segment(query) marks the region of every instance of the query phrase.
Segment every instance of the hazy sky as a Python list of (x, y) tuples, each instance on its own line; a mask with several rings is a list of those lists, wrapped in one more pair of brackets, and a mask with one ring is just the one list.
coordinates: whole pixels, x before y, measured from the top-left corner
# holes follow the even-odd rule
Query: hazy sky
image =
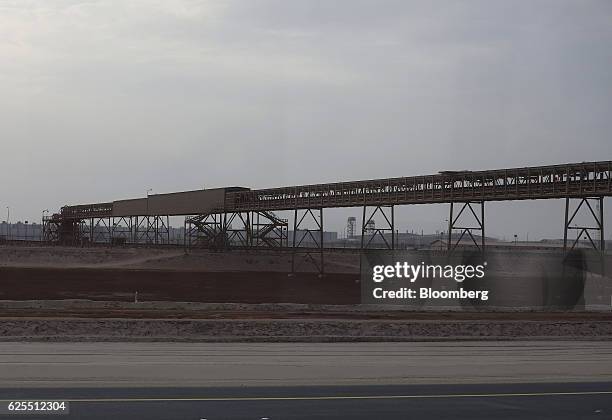
[[(118, 0), (0, 0), (0, 220), (10, 204), (14, 219), (39, 220), (41, 209), (57, 210), (61, 205), (142, 196), (148, 188), (161, 192), (232, 185), (266, 187), (330, 181), (425, 174), (452, 169), (482, 169), (612, 159), (612, 3), (608, 0), (494, 1), (266, 0), (262, 1)], [(529, 234), (535, 236), (562, 236), (563, 203), (544, 202), (491, 204), (488, 208), (490, 235)], [(442, 229), (448, 206), (411, 206), (397, 211), (399, 230)], [(341, 229), (347, 216), (359, 214), (354, 210), (330, 211), (329, 229)], [(612, 233), (612, 207), (606, 219)]]

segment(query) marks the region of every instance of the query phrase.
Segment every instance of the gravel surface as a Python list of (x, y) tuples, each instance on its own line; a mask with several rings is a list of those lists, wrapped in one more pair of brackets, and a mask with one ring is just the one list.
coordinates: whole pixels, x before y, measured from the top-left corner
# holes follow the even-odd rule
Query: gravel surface
[(500, 321), (482, 320), (476, 321), (420, 320), (416, 321), (299, 319), (271, 320), (228, 320), (92, 319), (43, 319), (5, 318), (0, 323), (0, 336), (3, 341), (47, 340), (52, 341), (132, 341), (144, 340), (165, 341), (293, 341), (316, 342), (339, 341), (415, 341), (449, 339), (505, 339), (554, 337), (568, 339), (610, 339), (612, 335), (612, 321)]

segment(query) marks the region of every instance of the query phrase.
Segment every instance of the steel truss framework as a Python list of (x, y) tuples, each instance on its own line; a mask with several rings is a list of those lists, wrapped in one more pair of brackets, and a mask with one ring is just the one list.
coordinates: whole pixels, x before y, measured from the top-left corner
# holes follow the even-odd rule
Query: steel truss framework
[(239, 213), (224, 213), (224, 219), (223, 224), (225, 232), (226, 242), (227, 246), (246, 247), (251, 246), (252, 240), (251, 219), (251, 215), (249, 212), (243, 213), (237, 212)]
[(91, 218), (89, 226), (89, 234), (88, 239), (93, 243), (112, 243), (113, 233), (113, 225), (112, 218)]
[(136, 216), (132, 222), (130, 222), (132, 229), (132, 242), (136, 244), (146, 244), (151, 245), (170, 244), (170, 235), (169, 216)]
[(50, 243), (54, 243), (75, 246), (83, 245), (87, 238), (86, 233), (90, 231), (85, 221), (79, 220), (63, 220), (51, 217), (45, 217), (43, 220), (43, 241)]
[[(363, 210), (361, 236), (361, 248), (366, 249), (370, 248), (375, 238), (380, 237), (385, 249), (395, 250), (395, 230), (394, 209), (394, 205), (385, 206), (379, 205), (381, 206), (375, 206), (371, 212), (368, 211), (369, 207), (367, 206), (363, 206)], [(381, 215), (384, 225), (376, 224), (374, 229), (370, 231), (368, 228), (370, 222), (375, 221), (376, 215)], [(388, 234), (390, 237), (390, 242), (387, 236)]]
[(445, 203), (461, 201), (493, 201), (539, 199), (612, 195), (612, 161), (560, 165), (479, 171), (447, 171), (434, 175), (309, 185), (231, 192), (226, 193), (226, 209), (235, 210), (291, 210), (297, 208), (357, 207), (364, 206), (410, 204)]
[(288, 223), (271, 212), (253, 212), (212, 213), (193, 216), (185, 218), (185, 247), (202, 247), (220, 249), (232, 247), (261, 247), (272, 248), (288, 246)]
[[(450, 203), (450, 209), (448, 235), (447, 249), (450, 254), (457, 248), (466, 234), (467, 234), (479, 251), (484, 254), (485, 250), (485, 201), (478, 201), (474, 202), (468, 201), (463, 203)], [(454, 204), (462, 205), (460, 210), (455, 217), (454, 210)], [(462, 231), (456, 240), (453, 244), (453, 231)], [(473, 232), (479, 232), (480, 236), (480, 244), (476, 239)], [(469, 221), (465, 219), (471, 219), (473, 224), (469, 224), (462, 226), (462, 224)], [(481, 207), (476, 212), (473, 208), (477, 206)]]
[(112, 228), (112, 240), (114, 245), (119, 245), (133, 242), (133, 219), (130, 217), (121, 217), (113, 219)]
[(49, 243), (60, 243), (60, 224), (56, 222), (50, 217), (46, 216), (48, 217), (43, 217), (43, 228), (42, 226), (43, 232), (43, 241)]
[(84, 220), (64, 220), (52, 217), (43, 218), (43, 240), (50, 243), (59, 243), (67, 245), (104, 244), (117, 245), (128, 244), (151, 244), (158, 245), (170, 243), (169, 217), (156, 216), (142, 217), (92, 218)]
[[(572, 251), (581, 240), (585, 241), (588, 239), (589, 246), (602, 253), (605, 251), (604, 220), (604, 209), (603, 211), (604, 202), (603, 197), (586, 197), (580, 199), (578, 204), (570, 216), (570, 212), (571, 202), (570, 198), (566, 198), (565, 213), (564, 236), (564, 249), (566, 253)], [(581, 210), (587, 210), (595, 224), (590, 226), (586, 225), (572, 225)], [(568, 234), (570, 230), (577, 231), (577, 235), (568, 250)], [(594, 239), (591, 232), (599, 233), (599, 238)], [(596, 204), (596, 209), (593, 208), (593, 204)]]
[(223, 214), (211, 213), (213, 214), (206, 214), (185, 218), (185, 247), (202, 247), (216, 249), (225, 247), (225, 240), (223, 236)]
[[(308, 262), (312, 264), (321, 275), (324, 274), (324, 249), (323, 208), (316, 209), (294, 210), (293, 240), (292, 245), (293, 246), (291, 273), (297, 272), (302, 262)], [(314, 247), (310, 246), (303, 250), (299, 248), (305, 248), (305, 241), (314, 244)], [(308, 226), (309, 222), (314, 225), (314, 228)]]

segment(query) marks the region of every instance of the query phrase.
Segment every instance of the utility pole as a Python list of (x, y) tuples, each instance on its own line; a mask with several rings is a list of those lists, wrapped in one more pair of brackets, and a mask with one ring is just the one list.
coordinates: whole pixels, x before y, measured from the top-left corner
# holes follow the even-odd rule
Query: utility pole
[(149, 195), (153, 190), (154, 189), (150, 188), (146, 190), (146, 199), (147, 197), (146, 205), (147, 215), (148, 217), (149, 207)]

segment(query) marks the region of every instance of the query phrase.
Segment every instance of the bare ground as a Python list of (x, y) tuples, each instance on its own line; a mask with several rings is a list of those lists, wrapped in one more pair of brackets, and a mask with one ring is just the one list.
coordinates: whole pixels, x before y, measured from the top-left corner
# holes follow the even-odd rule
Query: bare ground
[(218, 253), (203, 251), (187, 253), (180, 249), (101, 248), (0, 247), (0, 339), (5, 341), (26, 340), (81, 340), (110, 341), (133, 340), (211, 341), (400, 341), (462, 339), (534, 339), (538, 338), (605, 339), (612, 337), (612, 314), (608, 312), (499, 312), (455, 311), (419, 312), (402, 308), (361, 305), (358, 278), (359, 259), (349, 252), (326, 255), (326, 276), (320, 277), (316, 272), (306, 271), (290, 276), (291, 258), (287, 253), (262, 253), (244, 252)]

